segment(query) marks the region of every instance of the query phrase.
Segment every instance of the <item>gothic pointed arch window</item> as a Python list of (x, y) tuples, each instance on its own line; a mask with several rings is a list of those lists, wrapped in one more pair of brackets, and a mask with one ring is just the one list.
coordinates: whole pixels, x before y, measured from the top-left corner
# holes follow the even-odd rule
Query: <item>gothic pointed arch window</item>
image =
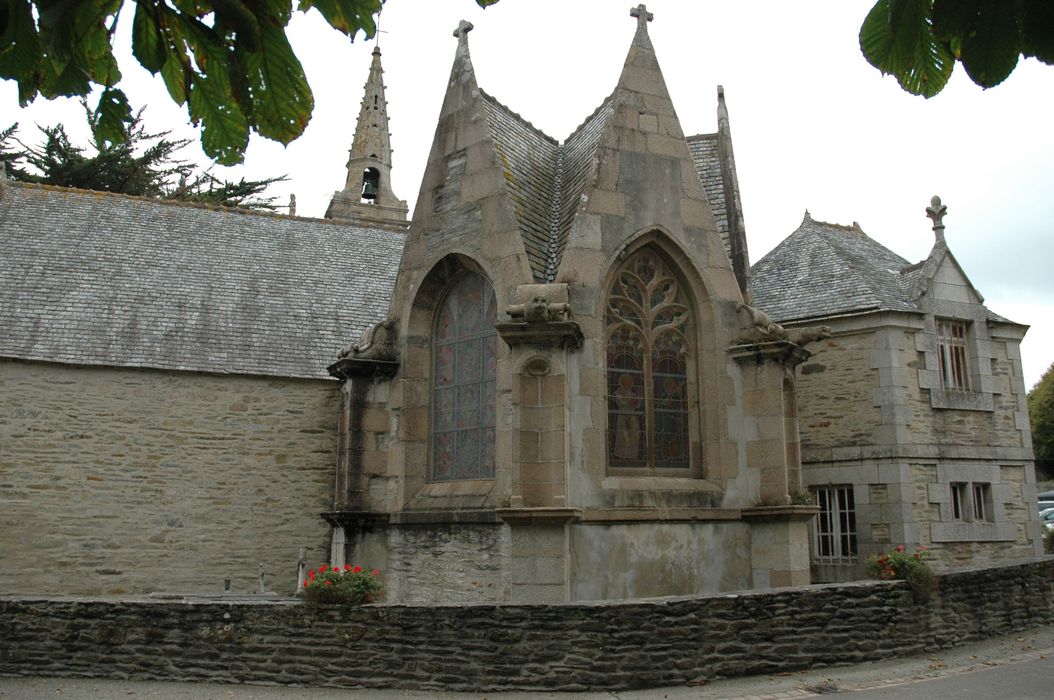
[(448, 289), (438, 308), (433, 335), (431, 455), (433, 481), (494, 478), (495, 468), (496, 321), (496, 304), (493, 288), (483, 276), (473, 271), (459, 275)]
[(693, 384), (691, 330), (693, 326), (693, 315), (683, 284), (658, 252), (647, 247), (629, 257), (618, 269), (609, 292), (606, 316), (607, 402), (607, 449), (609, 469), (688, 475), (692, 469), (693, 414), (698, 409), (690, 399)]

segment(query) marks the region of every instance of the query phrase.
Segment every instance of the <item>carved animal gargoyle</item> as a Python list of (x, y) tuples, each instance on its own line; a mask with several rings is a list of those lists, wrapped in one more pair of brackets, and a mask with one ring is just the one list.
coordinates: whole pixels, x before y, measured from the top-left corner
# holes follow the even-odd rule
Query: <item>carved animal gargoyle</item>
[(787, 339), (791, 342), (803, 347), (808, 344), (817, 341), (831, 337), (831, 329), (827, 326), (815, 326), (796, 329), (792, 329), (787, 332)]
[(509, 305), (507, 312), (514, 321), (529, 323), (542, 323), (569, 320), (572, 314), (570, 304), (564, 303), (551, 303), (541, 296), (534, 296), (529, 303)]
[(787, 331), (779, 324), (775, 322), (765, 313), (754, 307), (744, 303), (738, 303), (737, 308), (740, 320), (740, 333), (733, 344), (754, 344), (787, 339)]
[(396, 342), (397, 330), (395, 322), (391, 319), (387, 319), (366, 330), (358, 344), (346, 346), (338, 353), (338, 359), (350, 357), (357, 359), (367, 359), (393, 362), (397, 360), (397, 353)]

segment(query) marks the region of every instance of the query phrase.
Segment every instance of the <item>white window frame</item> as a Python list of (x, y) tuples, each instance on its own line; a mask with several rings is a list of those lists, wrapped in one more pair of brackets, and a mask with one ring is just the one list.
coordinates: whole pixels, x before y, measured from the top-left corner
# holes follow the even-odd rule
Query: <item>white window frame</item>
[(813, 562), (820, 564), (855, 564), (858, 560), (858, 540), (853, 485), (830, 485), (813, 487), (813, 493), (822, 510), (813, 521)]

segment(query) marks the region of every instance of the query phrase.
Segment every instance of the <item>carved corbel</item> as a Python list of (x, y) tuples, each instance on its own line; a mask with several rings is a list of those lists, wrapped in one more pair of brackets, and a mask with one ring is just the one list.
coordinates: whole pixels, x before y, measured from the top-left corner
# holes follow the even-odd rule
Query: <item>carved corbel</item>
[(339, 351), (337, 362), (329, 366), (328, 370), (331, 375), (341, 379), (346, 379), (356, 376), (393, 376), (398, 368), (397, 325), (393, 319), (387, 319), (365, 330), (358, 344), (347, 345)]
[(510, 304), (506, 309), (510, 322), (496, 324), (496, 329), (509, 346), (524, 345), (576, 349), (582, 346), (583, 335), (577, 322), (573, 320), (572, 306), (566, 301), (567, 295), (566, 285), (524, 285), (516, 291), (522, 303)]

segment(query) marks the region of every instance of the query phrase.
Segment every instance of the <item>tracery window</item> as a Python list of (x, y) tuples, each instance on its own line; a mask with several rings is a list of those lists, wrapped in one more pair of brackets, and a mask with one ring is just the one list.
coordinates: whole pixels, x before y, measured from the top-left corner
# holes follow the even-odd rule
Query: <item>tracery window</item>
[(631, 256), (618, 271), (608, 298), (606, 321), (608, 427), (607, 432), (608, 466), (615, 469), (688, 470), (691, 465), (690, 451), (689, 366), (691, 352), (688, 331), (692, 316), (682, 285), (656, 253), (646, 249)]
[(487, 280), (477, 273), (466, 273), (459, 277), (446, 294), (437, 313), (433, 342), (433, 385), (431, 447), (433, 481), (493, 478), (495, 473), (495, 446), (496, 304), (493, 289)]

